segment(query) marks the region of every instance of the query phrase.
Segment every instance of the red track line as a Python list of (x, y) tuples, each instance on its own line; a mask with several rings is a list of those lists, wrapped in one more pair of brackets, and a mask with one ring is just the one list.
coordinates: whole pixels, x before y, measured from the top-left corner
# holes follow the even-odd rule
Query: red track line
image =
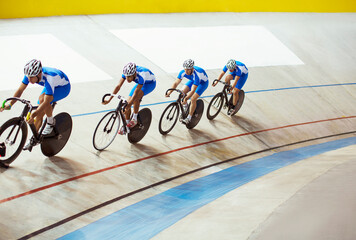
[(330, 119), (321, 120), (309, 122), (294, 124), (278, 127), (250, 132), (231, 136), (223, 138), (200, 143), (172, 150), (156, 154), (124, 163), (101, 169), (91, 172), (80, 175), (64, 180), (57, 182), (41, 187), (7, 198), (0, 200), (0, 204), (11, 201), (15, 199), (29, 195), (43, 190), (47, 189), (69, 182), (89, 176), (90, 176), (110, 170), (124, 166), (143, 161), (149, 159), (172, 153), (208, 144), (226, 140), (238, 137), (260, 133), (270, 131), (304, 125), (319, 123), (344, 119), (356, 118), (356, 116), (349, 116), (347, 117), (342, 117)]

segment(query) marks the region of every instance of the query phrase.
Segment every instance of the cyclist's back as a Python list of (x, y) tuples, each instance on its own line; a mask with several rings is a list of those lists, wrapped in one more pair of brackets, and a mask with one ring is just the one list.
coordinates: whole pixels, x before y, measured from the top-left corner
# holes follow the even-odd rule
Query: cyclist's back
[(134, 81), (135, 82), (142, 85), (149, 83), (155, 82), (155, 75), (148, 69), (144, 67), (138, 66), (136, 66), (136, 69), (137, 75)]
[(195, 85), (198, 85), (207, 81), (208, 81), (208, 77), (204, 69), (200, 68), (201, 67), (194, 66), (193, 69), (194, 69), (193, 74), (190, 75), (186, 74), (185, 70), (184, 69), (179, 73), (177, 78), (179, 79), (186, 78), (189, 80), (193, 81), (194, 86)]

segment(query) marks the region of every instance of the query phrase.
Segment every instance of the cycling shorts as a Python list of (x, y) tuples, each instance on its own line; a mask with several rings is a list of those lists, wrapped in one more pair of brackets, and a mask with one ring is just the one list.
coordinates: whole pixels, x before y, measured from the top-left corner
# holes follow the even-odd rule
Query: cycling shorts
[[(248, 77), (248, 73), (246, 74), (242, 74), (239, 79), (237, 85), (234, 87), (236, 88), (240, 90), (241, 90), (244, 85), (245, 84)], [(229, 72), (230, 75), (232, 75), (233, 79), (234, 80), (236, 76), (236, 74)]]
[[(154, 90), (156, 86), (156, 81), (153, 81), (149, 83), (145, 83), (142, 87), (141, 90), (143, 91), (144, 95), (144, 96), (148, 94)], [(139, 84), (135, 84), (135, 86), (134, 86), (129, 94), (130, 97), (132, 97), (138, 85)]]
[[(54, 88), (53, 99), (51, 103), (56, 102), (63, 99), (69, 95), (71, 89), (71, 85), (69, 84), (62, 86), (58, 86)], [(41, 95), (45, 93), (46, 92), (46, 88), (43, 88)], [(39, 100), (38, 103), (39, 105)]]
[[(195, 92), (196, 93), (200, 96), (201, 96), (204, 91), (208, 88), (209, 84), (209, 82), (207, 81), (204, 82), (199, 84)], [(190, 81), (192, 80), (188, 81), (185, 85), (189, 87), (189, 89), (190, 91), (192, 86), (194, 82), (195, 81)]]

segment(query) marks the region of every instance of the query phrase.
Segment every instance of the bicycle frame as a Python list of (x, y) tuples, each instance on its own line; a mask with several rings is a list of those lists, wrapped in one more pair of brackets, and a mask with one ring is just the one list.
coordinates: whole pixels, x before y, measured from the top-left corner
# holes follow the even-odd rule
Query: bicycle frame
[(223, 93), (225, 101), (225, 106), (229, 107), (229, 105), (228, 92), (231, 87), (231, 85), (223, 81), (215, 79), (213, 82), (214, 85), (215, 82), (219, 82), (223, 84), (224, 84), (224, 86), (221, 92)]
[[(37, 110), (38, 106), (34, 106), (28, 101), (27, 100), (15, 97), (13, 97), (6, 99), (3, 103), (3, 109), (4, 107), (6, 102), (11, 100), (15, 100), (25, 104), (24, 108), (20, 116), (20, 124), (15, 136), (14, 141), (9, 144), (13, 144), (16, 140), (22, 124), (26, 124), (25, 118), (26, 119), (31, 114), (33, 110)], [(34, 124), (28, 124), (33, 134), (34, 140), (33, 144), (35, 145), (40, 142), (42, 141), (42, 132), (46, 124), (42, 124), (40, 131), (37, 131), (37, 130)], [(11, 136), (13, 132), (14, 128), (10, 131), (9, 137), (10, 136)], [(55, 102), (51, 104), (53, 108), (56, 104), (56, 102)]]
[(126, 99), (125, 99), (121, 96), (117, 94), (116, 94), (108, 93), (110, 94), (105, 94), (102, 99), (102, 102), (104, 102), (105, 98), (108, 96), (117, 97), (119, 100), (119, 102), (115, 110), (121, 118), (124, 128), (126, 132), (126, 133), (130, 133), (130, 129), (127, 126), (126, 119), (122, 110), (128, 103)]
[(166, 95), (167, 95), (169, 91), (175, 91), (179, 93), (178, 97), (176, 101), (178, 103), (181, 113), (181, 118), (183, 119), (186, 117), (184, 116), (185, 112), (182, 104), (182, 100), (184, 99), (185, 95), (182, 91), (178, 89), (171, 88), (166, 91)]

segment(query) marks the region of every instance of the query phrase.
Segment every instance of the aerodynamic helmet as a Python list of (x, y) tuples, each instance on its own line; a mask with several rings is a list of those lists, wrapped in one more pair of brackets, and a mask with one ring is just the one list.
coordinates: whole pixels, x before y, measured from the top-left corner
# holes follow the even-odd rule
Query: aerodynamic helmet
[(24, 74), (28, 77), (32, 77), (36, 76), (42, 72), (42, 65), (40, 60), (33, 59), (27, 63), (24, 67)]
[(124, 66), (123, 70), (123, 74), (126, 76), (131, 76), (135, 74), (136, 72), (136, 64), (131, 62), (129, 63), (128, 64)]

